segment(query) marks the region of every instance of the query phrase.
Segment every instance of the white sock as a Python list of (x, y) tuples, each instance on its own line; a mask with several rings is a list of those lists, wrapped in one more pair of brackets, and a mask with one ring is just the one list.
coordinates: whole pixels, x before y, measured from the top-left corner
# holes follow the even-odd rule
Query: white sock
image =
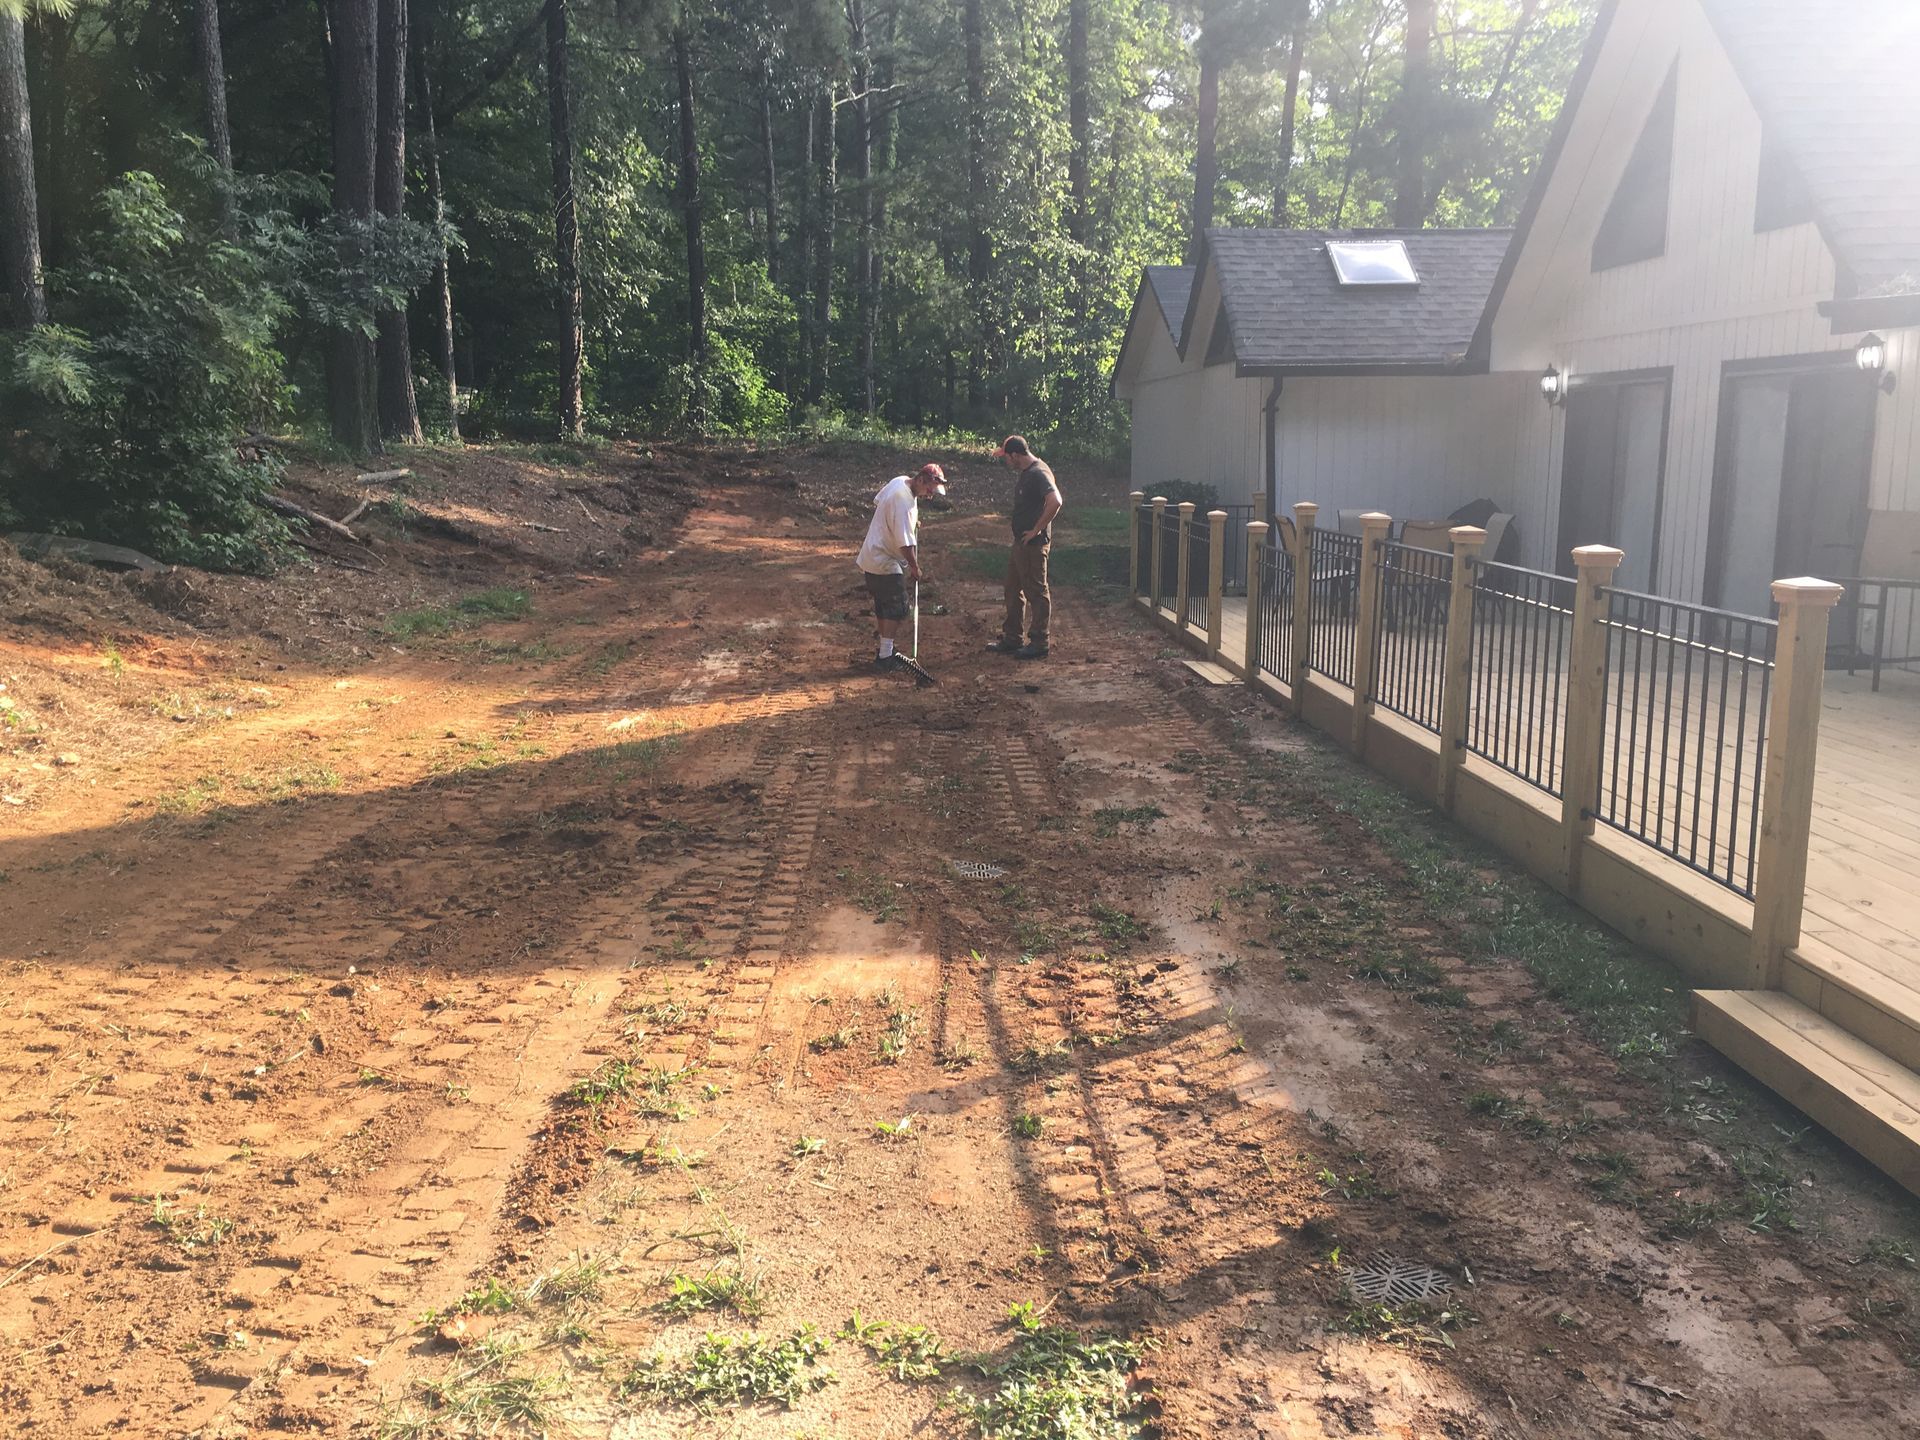
[(895, 642), (891, 639), (883, 638), (878, 641), (878, 658), (883, 659), (891, 657), (895, 651)]

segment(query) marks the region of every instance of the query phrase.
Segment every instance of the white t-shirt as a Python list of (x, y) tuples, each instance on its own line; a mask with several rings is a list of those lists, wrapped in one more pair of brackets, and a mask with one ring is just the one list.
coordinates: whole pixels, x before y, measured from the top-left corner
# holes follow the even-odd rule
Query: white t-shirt
[(876, 494), (874, 511), (866, 537), (857, 557), (857, 565), (866, 573), (880, 575), (904, 573), (906, 567), (904, 551), (908, 547), (917, 547), (917, 499), (912, 492), (909, 477), (902, 475), (894, 478)]

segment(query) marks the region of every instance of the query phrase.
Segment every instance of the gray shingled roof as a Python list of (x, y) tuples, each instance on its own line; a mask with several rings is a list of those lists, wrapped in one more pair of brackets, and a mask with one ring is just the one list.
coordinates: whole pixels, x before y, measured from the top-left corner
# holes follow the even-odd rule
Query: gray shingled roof
[(1194, 266), (1149, 266), (1144, 267), (1146, 277), (1159, 305), (1169, 333), (1177, 343), (1182, 333), (1195, 275)]
[[(1203, 263), (1215, 269), (1238, 363), (1243, 369), (1268, 370), (1364, 367), (1439, 367), (1454, 364), (1469, 346), (1512, 232), (1504, 229), (1396, 231), (1216, 229), (1209, 230)], [(1403, 239), (1421, 284), (1416, 287), (1340, 287), (1325, 249), (1329, 239)], [(1197, 335), (1202, 317), (1189, 315), (1182, 349)]]
[(1810, 191), (1826, 236), (1862, 296), (1920, 293), (1920, 4), (1913, 0), (1701, 0), (1767, 129), (1796, 164)]

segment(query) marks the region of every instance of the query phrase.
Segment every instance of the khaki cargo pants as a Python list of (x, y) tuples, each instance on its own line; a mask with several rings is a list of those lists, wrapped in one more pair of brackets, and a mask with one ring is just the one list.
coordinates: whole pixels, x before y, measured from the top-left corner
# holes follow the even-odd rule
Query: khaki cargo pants
[(1048, 576), (1048, 564), (1051, 542), (1024, 544), (1016, 541), (1011, 548), (1005, 583), (1006, 612), (1002, 633), (1002, 639), (1014, 644), (1025, 642), (1042, 647), (1048, 644), (1051, 604)]

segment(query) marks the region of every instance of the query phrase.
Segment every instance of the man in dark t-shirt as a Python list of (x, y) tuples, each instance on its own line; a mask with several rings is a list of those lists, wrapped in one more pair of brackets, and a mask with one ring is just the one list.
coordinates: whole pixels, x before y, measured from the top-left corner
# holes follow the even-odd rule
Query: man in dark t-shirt
[(1038, 659), (1047, 656), (1051, 607), (1048, 574), (1052, 522), (1063, 506), (1053, 471), (1031, 451), (1023, 436), (1010, 435), (994, 453), (1017, 475), (1011, 515), (1013, 538), (1005, 584), (1006, 613), (1001, 635), (988, 649), (1023, 659)]

